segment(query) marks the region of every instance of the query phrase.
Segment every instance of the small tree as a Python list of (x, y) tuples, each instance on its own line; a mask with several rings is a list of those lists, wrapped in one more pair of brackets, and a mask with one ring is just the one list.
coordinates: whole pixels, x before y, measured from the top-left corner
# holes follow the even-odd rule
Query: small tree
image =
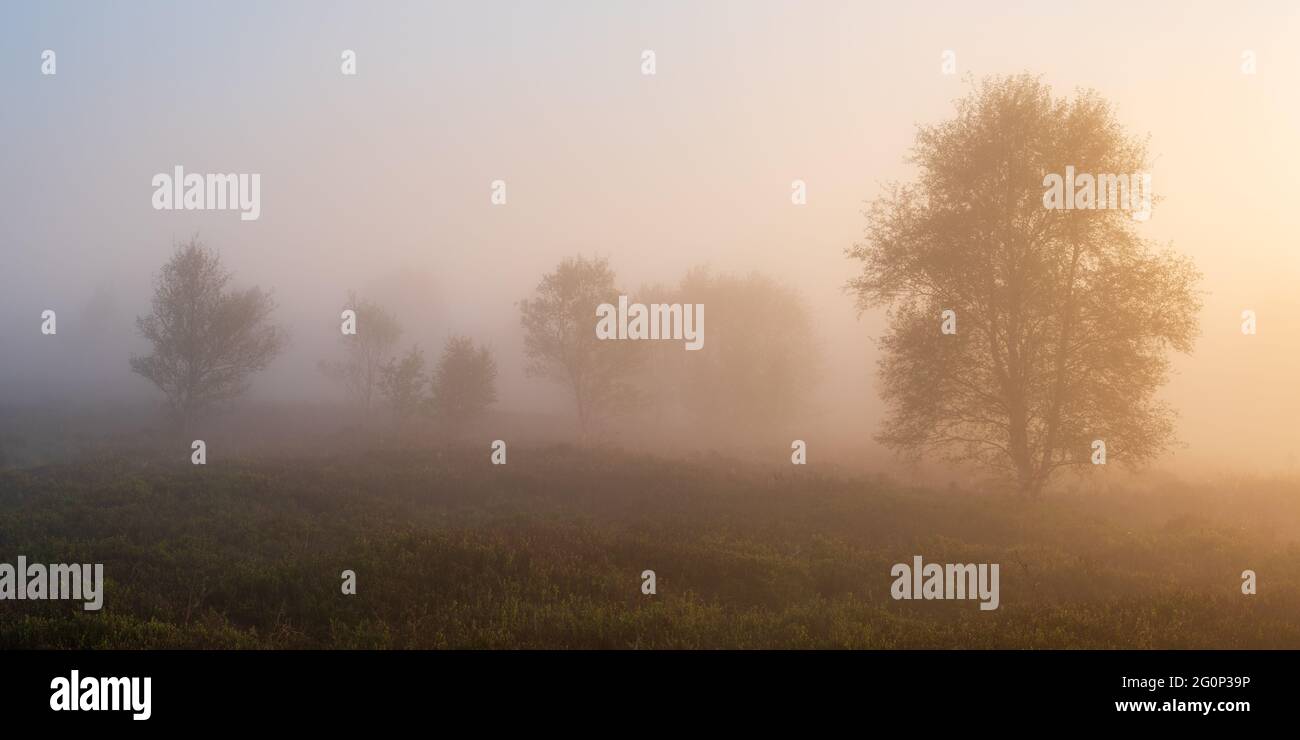
[(449, 339), (432, 377), (434, 413), (441, 422), (461, 428), (481, 418), (489, 406), (497, 401), (495, 384), (497, 370), (494, 358), (486, 347), (477, 348), (469, 337), (456, 336)]
[(349, 292), (347, 304), (344, 308), (354, 310), (356, 317), (356, 334), (341, 334), (340, 341), (345, 358), (338, 361), (321, 361), (317, 366), (326, 377), (342, 386), (348, 398), (366, 411), (372, 407), (381, 377), (381, 368), (393, 357), (402, 333), (402, 327), (394, 315), (379, 304), (360, 298), (353, 292)]
[(629, 379), (639, 366), (638, 342), (599, 341), (595, 332), (597, 306), (603, 303), (617, 303), (619, 292), (614, 285), (614, 274), (605, 258), (586, 259), (580, 256), (564, 259), (554, 272), (544, 276), (533, 298), (520, 301), (521, 322), (525, 330), (526, 373), (531, 377), (542, 377), (562, 383), (573, 393), (582, 436), (586, 438), (601, 415), (623, 410), (635, 403), (639, 395)]
[(404, 422), (416, 413), (422, 411), (427, 405), (427, 399), (422, 395), (427, 379), (425, 358), (418, 346), (414, 346), (400, 359), (392, 358), (380, 367), (377, 387), (380, 394), (391, 408), (399, 424)]
[(246, 391), (250, 375), (267, 367), (285, 346), (287, 338), (283, 330), (269, 321), (276, 306), (271, 296), (256, 286), (241, 290), (227, 290), (232, 276), (222, 268), (219, 256), (194, 238), (178, 247), (156, 280), (151, 314), (137, 318), (137, 329), (153, 346), (151, 355), (130, 357), (132, 371), (150, 380), (162, 390), (177, 422), (184, 431), (195, 416), (216, 403), (234, 398)]

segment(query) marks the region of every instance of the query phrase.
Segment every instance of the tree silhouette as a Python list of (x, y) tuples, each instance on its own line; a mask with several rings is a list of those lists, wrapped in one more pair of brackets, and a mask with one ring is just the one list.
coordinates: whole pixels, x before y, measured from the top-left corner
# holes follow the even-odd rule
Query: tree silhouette
[(345, 308), (356, 312), (356, 334), (340, 334), (339, 340), (344, 356), (343, 360), (318, 362), (318, 368), (326, 377), (342, 386), (348, 398), (364, 410), (369, 411), (378, 392), (384, 366), (392, 359), (402, 333), (402, 326), (393, 314), (377, 303), (359, 297), (350, 291)]
[(798, 293), (770, 278), (754, 272), (744, 276), (715, 273), (699, 267), (688, 272), (678, 291), (682, 302), (702, 303), (709, 307), (709, 352), (684, 353), (683, 395), (699, 419), (734, 428), (765, 429), (786, 422), (809, 407), (809, 391), (818, 374), (819, 352), (814, 335), (812, 317)]
[(380, 366), (376, 385), (379, 393), (387, 402), (400, 426), (415, 414), (427, 410), (428, 400), (423, 394), (428, 378), (425, 368), (426, 362), (423, 353), (418, 346), (412, 346), (402, 358), (393, 357)]
[(235, 398), (246, 390), (250, 374), (265, 369), (286, 344), (286, 333), (269, 321), (276, 305), (270, 295), (255, 286), (242, 290), (227, 290), (232, 276), (222, 268), (219, 255), (194, 239), (179, 246), (156, 280), (151, 314), (137, 318), (137, 329), (154, 347), (151, 355), (130, 357), (131, 370), (155, 383), (163, 392), (183, 431), (195, 417), (214, 403)]
[(801, 296), (789, 286), (757, 272), (730, 274), (701, 266), (690, 269), (676, 287), (657, 285), (641, 287), (637, 298), (646, 303), (704, 304), (708, 310), (708, 351), (684, 352), (680, 342), (650, 342), (645, 351), (652, 371), (642, 375), (645, 389), (656, 401), (653, 411), (658, 414), (671, 403), (680, 406), (695, 429), (708, 434), (724, 434), (733, 439), (744, 435), (769, 433), (806, 413), (812, 400), (811, 393), (820, 374), (820, 350), (814, 332), (814, 318)]
[(617, 303), (619, 292), (614, 286), (615, 275), (604, 258), (587, 259), (579, 256), (563, 260), (553, 273), (546, 274), (539, 284), (534, 297), (520, 302), (521, 323), (525, 331), (526, 372), (529, 376), (546, 378), (564, 384), (573, 393), (580, 428), (584, 439), (590, 435), (597, 420), (606, 414), (624, 410), (635, 403), (638, 394), (628, 379), (638, 368), (637, 342), (600, 341), (595, 332), (597, 306), (603, 303)]
[(448, 340), (433, 375), (433, 410), (439, 421), (457, 429), (462, 429), (480, 418), (496, 400), (496, 363), (487, 347), (476, 347), (469, 337), (455, 336)]
[[(1094, 439), (1105, 442), (1108, 457), (1136, 465), (1161, 454), (1173, 440), (1173, 411), (1154, 396), (1168, 376), (1168, 349), (1191, 352), (1200, 302), (1194, 287), (1200, 276), (1190, 261), (1140, 238), (1132, 213), (1115, 209), (1056, 210), (1045, 207), (1045, 177), (1073, 165), (1077, 172), (1131, 175), (1147, 171), (1146, 143), (1125, 136), (1110, 106), (1092, 91), (1070, 100), (1053, 97), (1049, 88), (1029, 75), (987, 80), (958, 104), (955, 119), (919, 130), (912, 160), (921, 170), (915, 184), (894, 185), (869, 207), (866, 240), (847, 251), (863, 263), (862, 273), (848, 284), (862, 310), (886, 305), (889, 323), (880, 364), (888, 415), (880, 441), (910, 454), (934, 452), (1004, 472), (1025, 495), (1038, 496), (1056, 469), (1089, 463)], [(941, 333), (941, 314), (955, 311), (956, 334)]]

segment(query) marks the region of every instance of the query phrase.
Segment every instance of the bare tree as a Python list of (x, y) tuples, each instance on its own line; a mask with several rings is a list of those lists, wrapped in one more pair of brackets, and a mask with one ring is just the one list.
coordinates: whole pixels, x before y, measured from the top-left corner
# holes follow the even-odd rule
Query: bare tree
[(269, 320), (276, 306), (271, 296), (256, 286), (241, 290), (227, 290), (232, 276), (222, 268), (219, 256), (194, 238), (178, 247), (156, 280), (151, 314), (137, 318), (138, 331), (153, 344), (151, 355), (130, 357), (131, 370), (155, 383), (163, 392), (183, 431), (197, 415), (213, 404), (234, 398), (246, 391), (250, 375), (267, 367), (287, 343), (286, 333)]
[(497, 399), (495, 383), (497, 372), (496, 363), (487, 347), (476, 347), (470, 337), (456, 336), (448, 340), (432, 377), (433, 403), (434, 413), (440, 422), (460, 430), (478, 420)]
[(382, 367), (393, 357), (402, 333), (402, 328), (396, 317), (382, 306), (369, 300), (358, 298), (354, 292), (349, 292), (346, 308), (355, 312), (356, 325), (354, 334), (340, 334), (340, 342), (344, 356), (343, 360), (319, 362), (318, 367), (326, 377), (342, 386), (349, 399), (367, 412), (371, 409), (379, 388)]
[(639, 365), (635, 342), (599, 341), (595, 332), (597, 306), (602, 303), (617, 303), (619, 292), (614, 286), (615, 275), (604, 258), (587, 259), (579, 256), (563, 260), (555, 271), (544, 276), (533, 298), (520, 301), (522, 326), (525, 330), (526, 373), (531, 377), (541, 377), (561, 383), (573, 394), (580, 428), (584, 439), (590, 435), (596, 422), (604, 415), (626, 409), (637, 397), (637, 389), (628, 381)]
[[(912, 160), (921, 170), (916, 184), (894, 186), (869, 208), (866, 241), (847, 251), (864, 264), (861, 275), (849, 283), (862, 309), (889, 307), (889, 332), (881, 339), (883, 394), (890, 410), (880, 441), (912, 454), (934, 451), (956, 460), (973, 461), (1004, 473), (1025, 495), (1038, 496), (1056, 469), (1090, 463), (1093, 440), (1103, 441), (1109, 457), (1136, 465), (1159, 455), (1173, 440), (1173, 411), (1154, 396), (1168, 376), (1167, 350), (1190, 352), (1197, 330), (1197, 271), (1190, 261), (1141, 238), (1131, 212), (1113, 208), (1057, 210), (1045, 207), (1046, 177), (1072, 166), (1079, 172), (1133, 175), (1147, 171), (1145, 143), (1125, 136), (1107, 102), (1087, 91), (1070, 101), (1053, 97), (1049, 88), (1030, 76), (986, 81), (959, 104), (956, 119), (919, 130)], [(955, 323), (956, 334), (941, 332), (944, 310)]]

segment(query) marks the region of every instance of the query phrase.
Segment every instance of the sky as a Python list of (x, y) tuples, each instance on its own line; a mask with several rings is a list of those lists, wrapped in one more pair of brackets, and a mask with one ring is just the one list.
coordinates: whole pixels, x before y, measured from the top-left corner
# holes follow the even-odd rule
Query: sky
[[(126, 366), (129, 353), (145, 351), (133, 319), (148, 309), (149, 283), (178, 240), (196, 234), (219, 251), (239, 282), (273, 289), (294, 344), (253, 386), (254, 399), (314, 400), (331, 392), (314, 365), (333, 350), (342, 300), (350, 288), (398, 307), (410, 340), (432, 349), (453, 332), (490, 342), (499, 356), (502, 406), (546, 412), (565, 408), (550, 386), (524, 377), (517, 303), (566, 255), (607, 256), (623, 287), (676, 282), (693, 265), (774, 275), (800, 291), (815, 313), (827, 363), (819, 400), (842, 439), (866, 445), (882, 419), (874, 372), (882, 315), (858, 315), (842, 285), (856, 273), (843, 251), (862, 237), (864, 206), (888, 183), (916, 175), (905, 159), (918, 125), (940, 122), (982, 76), (1031, 72), (1063, 95), (1092, 87), (1113, 103), (1128, 133), (1148, 137), (1157, 207), (1144, 233), (1192, 257), (1205, 275), (1202, 336), (1163, 394), (1181, 411), (1179, 461), (1246, 470), (1297, 469), (1300, 408), (1300, 253), (1295, 173), (1300, 172), (1300, 6), (1289, 2), (998, 3), (703, 2), (5, 3), (0, 11), (0, 357), (0, 403), (155, 398), (153, 390)], [(193, 172), (260, 172), (263, 208), (257, 221), (241, 221), (234, 212), (154, 211), (150, 178), (179, 164)], [(40, 335), (40, 312), (58, 309), (58, 338)], [(790, 182), (807, 182), (808, 205), (791, 205)], [(1260, 317), (1256, 336), (1239, 331), (1244, 308)], [(357, 75), (340, 74), (342, 50), (356, 51)], [(506, 181), (508, 204), (491, 205), (491, 182)], [(57, 53), (57, 74), (40, 74), (45, 49)], [(642, 51), (655, 51), (656, 75), (642, 75)], [(955, 52), (957, 74), (941, 74), (943, 51)], [(1254, 55), (1255, 74), (1242, 73), (1244, 52)]]

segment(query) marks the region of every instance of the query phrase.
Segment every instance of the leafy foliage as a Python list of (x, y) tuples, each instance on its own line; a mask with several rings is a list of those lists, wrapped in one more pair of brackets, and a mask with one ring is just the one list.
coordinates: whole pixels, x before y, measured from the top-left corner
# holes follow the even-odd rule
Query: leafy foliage
[[(1173, 411), (1155, 396), (1169, 374), (1168, 350), (1191, 351), (1200, 303), (1194, 288), (1199, 276), (1191, 262), (1140, 237), (1130, 212), (1111, 209), (1054, 210), (1043, 207), (1044, 176), (1074, 166), (1079, 172), (1133, 174), (1147, 170), (1145, 145), (1124, 135), (1108, 103), (1089, 91), (1071, 100), (1054, 98), (1046, 86), (1030, 76), (989, 80), (959, 104), (955, 119), (919, 130), (913, 157), (921, 172), (915, 184), (895, 185), (869, 208), (866, 241), (848, 252), (863, 263), (861, 274), (849, 284), (862, 309), (889, 307), (889, 332), (881, 339), (883, 394), (890, 411), (880, 441), (908, 453), (937, 452), (957, 460), (974, 461), (1006, 475), (1026, 494), (1037, 495), (1058, 468), (1090, 463), (1091, 440), (1104, 440), (1110, 458), (1135, 465), (1152, 460), (1173, 443)], [(940, 334), (942, 311), (956, 311), (957, 334)]]
[(246, 391), (251, 374), (266, 368), (285, 346), (287, 338), (283, 330), (269, 320), (276, 306), (271, 296), (255, 286), (242, 290), (227, 289), (233, 276), (222, 268), (219, 255), (194, 239), (179, 246), (156, 280), (151, 314), (137, 318), (138, 331), (153, 345), (151, 355), (130, 357), (131, 370), (159, 386), (182, 426), (217, 402), (235, 398)]
[(412, 346), (402, 358), (391, 358), (379, 368), (378, 390), (400, 423), (414, 415), (427, 409), (428, 400), (423, 393), (428, 377), (424, 355), (418, 346)]
[(543, 277), (533, 297), (520, 302), (521, 323), (525, 331), (526, 372), (529, 376), (549, 379), (562, 384), (573, 394), (580, 426), (584, 436), (590, 435), (603, 417), (628, 410), (639, 403), (640, 397), (631, 379), (640, 367), (640, 346), (638, 342), (602, 341), (595, 336), (596, 310), (601, 303), (616, 304), (620, 293), (614, 284), (615, 276), (606, 259), (578, 257), (564, 259), (555, 271)]
[(454, 336), (448, 340), (432, 378), (432, 401), (435, 417), (444, 424), (458, 429), (463, 428), (478, 420), (497, 399), (495, 385), (497, 370), (494, 358), (486, 347), (476, 347), (470, 337)]

